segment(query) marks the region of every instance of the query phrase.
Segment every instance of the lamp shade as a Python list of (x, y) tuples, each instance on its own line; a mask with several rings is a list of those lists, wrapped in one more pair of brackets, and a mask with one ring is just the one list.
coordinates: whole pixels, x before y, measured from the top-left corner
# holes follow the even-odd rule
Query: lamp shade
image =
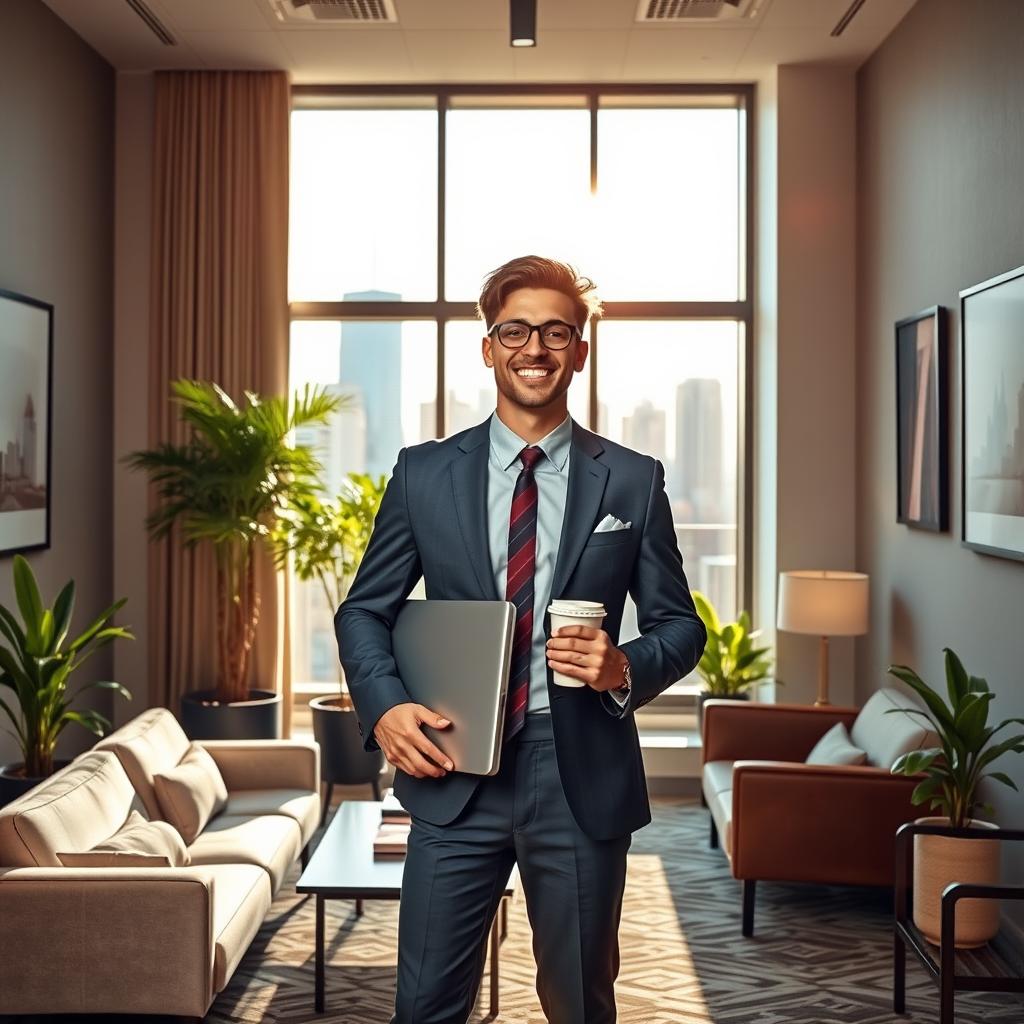
[(802, 570), (780, 572), (776, 628), (783, 631), (824, 636), (851, 636), (865, 634), (868, 628), (868, 576), (862, 573), (826, 570)]

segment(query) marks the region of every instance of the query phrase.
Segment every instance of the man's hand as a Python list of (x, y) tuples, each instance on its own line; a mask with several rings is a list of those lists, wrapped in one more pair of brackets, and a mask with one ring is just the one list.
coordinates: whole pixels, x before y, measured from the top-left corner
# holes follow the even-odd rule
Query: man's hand
[(450, 725), (450, 721), (421, 704), (403, 703), (392, 707), (379, 718), (373, 733), (390, 764), (416, 778), (431, 777), (441, 777), (454, 768), (452, 761), (422, 732), (420, 725), (425, 724), (438, 728), (444, 728)]
[(554, 669), (566, 675), (580, 680), (597, 691), (617, 690), (623, 683), (623, 670), (628, 658), (612, 643), (608, 634), (603, 630), (585, 626), (571, 625), (556, 629), (547, 642), (547, 663)]

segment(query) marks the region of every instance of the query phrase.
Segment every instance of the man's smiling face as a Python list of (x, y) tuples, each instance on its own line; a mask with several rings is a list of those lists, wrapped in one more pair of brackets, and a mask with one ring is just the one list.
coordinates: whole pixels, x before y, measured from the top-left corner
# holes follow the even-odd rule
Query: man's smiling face
[[(486, 365), (494, 368), (496, 385), (500, 393), (510, 402), (522, 408), (539, 409), (563, 400), (574, 373), (583, 369), (588, 351), (588, 343), (581, 339), (573, 339), (565, 349), (549, 350), (542, 344), (539, 331), (532, 331), (526, 345), (518, 349), (508, 348), (493, 336), (483, 338), (483, 354)], [(544, 288), (522, 288), (509, 293), (494, 323), (518, 319), (537, 326), (555, 319), (570, 324), (576, 324), (574, 304), (568, 296), (556, 290)]]

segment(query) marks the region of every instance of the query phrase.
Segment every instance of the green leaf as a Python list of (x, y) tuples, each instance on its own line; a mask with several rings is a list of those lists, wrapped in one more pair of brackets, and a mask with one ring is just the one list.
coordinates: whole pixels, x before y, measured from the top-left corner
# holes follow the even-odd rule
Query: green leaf
[(13, 575), (16, 598), (26, 629), (27, 646), (35, 651), (38, 647), (39, 629), (43, 610), (42, 601), (34, 575), (28, 562), (23, 556), (18, 555), (14, 557)]
[(76, 588), (74, 580), (70, 580), (63, 588), (55, 601), (53, 613), (54, 625), (54, 649), (59, 650), (66, 638), (73, 612)]
[(987, 777), (994, 779), (1015, 790), (1018, 790), (1018, 787), (1011, 777), (1002, 772), (993, 772), (988, 773)]
[(922, 697), (938, 724), (948, 729), (952, 728), (953, 722), (951, 713), (939, 695), (912, 670), (908, 666), (890, 665), (888, 672), (904, 682)]
[(0, 699), (0, 708), (3, 708), (14, 725), (17, 732), (16, 737), (24, 750), (25, 746), (25, 738), (22, 729), (22, 725), (18, 718), (6, 702)]
[(921, 750), (914, 750), (901, 755), (892, 766), (890, 770), (892, 774), (900, 774), (913, 775), (930, 767), (944, 753), (940, 747)]
[(950, 648), (944, 648), (945, 656), (945, 669), (951, 709), (956, 709), (969, 691), (969, 680), (966, 672), (958, 656)]

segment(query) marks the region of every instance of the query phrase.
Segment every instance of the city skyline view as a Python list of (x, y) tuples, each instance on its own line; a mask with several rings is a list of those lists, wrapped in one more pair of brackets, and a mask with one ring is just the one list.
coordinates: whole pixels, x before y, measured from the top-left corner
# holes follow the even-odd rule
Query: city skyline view
[[(737, 301), (741, 291), (740, 113), (734, 108), (655, 107), (598, 105), (596, 190), (591, 181), (590, 111), (575, 97), (564, 97), (557, 105), (528, 107), (455, 102), (446, 113), (444, 295), (438, 295), (438, 113), (428, 108), (311, 109), (293, 111), (289, 283), (291, 301), (476, 302), (485, 276), (512, 257), (532, 253), (563, 260), (594, 281), (601, 301)], [(736, 614), (737, 432), (739, 369), (743, 340), (738, 320), (608, 319), (601, 320), (596, 350), (573, 378), (567, 396), (569, 414), (589, 428), (591, 380), (596, 372), (596, 432), (661, 460), (678, 540), (691, 586), (707, 593), (725, 617)], [(436, 402), (443, 396), (445, 437), (480, 422), (496, 408), (495, 379), (480, 353), (485, 326), (478, 319), (446, 319), (439, 339), (436, 319), (381, 322), (297, 318), (291, 325), (291, 387), (318, 384), (349, 399), (332, 426), (306, 432), (325, 465), (325, 489), (334, 492), (348, 471), (390, 475), (399, 449), (437, 437)], [(297, 652), (296, 678), (332, 679), (337, 668), (330, 611), (310, 589), (302, 600), (310, 643)], [(620, 639), (636, 635), (635, 608), (628, 599)], [(438, 381), (438, 344), (444, 345), (444, 381)]]

